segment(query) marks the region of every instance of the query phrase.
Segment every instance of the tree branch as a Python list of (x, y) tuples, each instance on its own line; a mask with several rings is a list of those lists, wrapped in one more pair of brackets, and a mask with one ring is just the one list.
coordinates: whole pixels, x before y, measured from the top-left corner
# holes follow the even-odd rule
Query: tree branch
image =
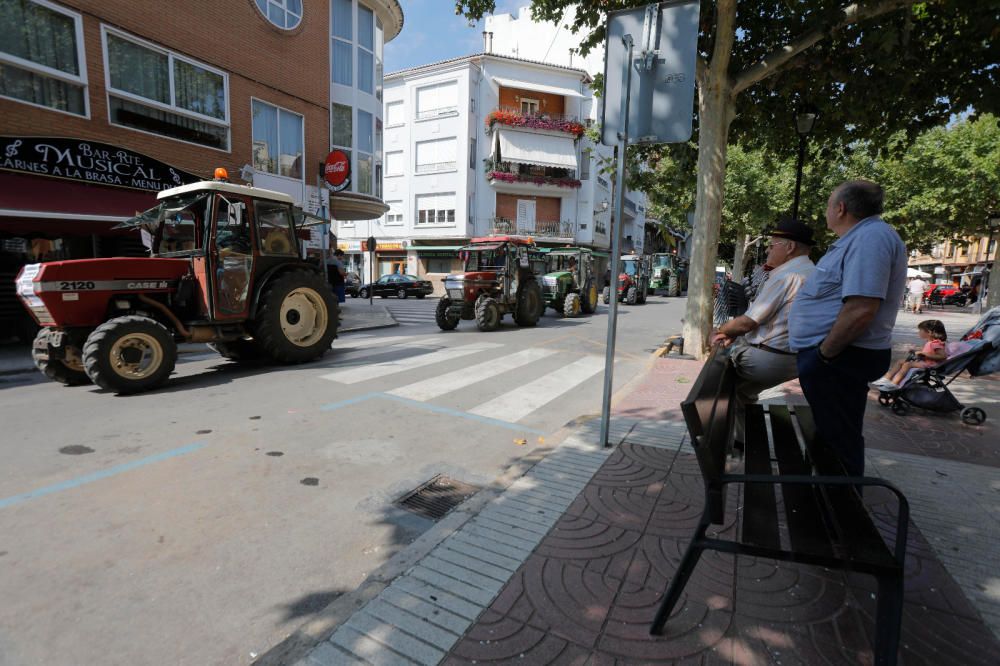
[(882, 0), (873, 4), (860, 5), (856, 2), (841, 9), (841, 18), (824, 29), (814, 30), (780, 47), (738, 75), (733, 84), (732, 93), (733, 97), (762, 80), (787, 68), (794, 62), (794, 58), (817, 43), (847, 26), (915, 4), (919, 0)]
[(716, 18), (715, 41), (709, 65), (711, 70), (724, 76), (728, 69), (732, 53), (736, 27), (736, 0), (718, 0), (716, 6)]

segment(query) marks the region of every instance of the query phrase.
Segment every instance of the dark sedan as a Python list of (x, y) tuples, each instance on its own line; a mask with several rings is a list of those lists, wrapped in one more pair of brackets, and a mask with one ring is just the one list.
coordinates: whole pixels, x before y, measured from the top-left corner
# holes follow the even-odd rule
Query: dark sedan
[(430, 282), (411, 275), (402, 275), (394, 274), (381, 276), (375, 283), (361, 286), (359, 293), (361, 298), (368, 298), (370, 293), (385, 298), (391, 296), (395, 296), (399, 298), (406, 298), (411, 295), (421, 299), (433, 292), (433, 286)]

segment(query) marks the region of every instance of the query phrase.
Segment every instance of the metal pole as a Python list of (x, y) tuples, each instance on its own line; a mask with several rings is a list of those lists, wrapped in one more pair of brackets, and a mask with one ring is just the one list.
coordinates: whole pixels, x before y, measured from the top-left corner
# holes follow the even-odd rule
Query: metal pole
[(622, 37), (628, 53), (624, 63), (623, 79), (625, 83), (624, 93), (621, 102), (622, 131), (618, 134), (619, 144), (617, 148), (616, 183), (614, 199), (616, 228), (612, 235), (611, 261), (610, 308), (607, 337), (600, 439), (604, 447), (610, 447), (609, 437), (610, 411), (613, 382), (613, 368), (616, 338), (617, 304), (617, 286), (620, 268), (620, 251), (623, 226), (626, 151), (628, 143), (628, 136), (633, 47), (633, 38), (627, 34)]
[(798, 154), (796, 177), (792, 215), (793, 219), (798, 220), (798, 215), (800, 196), (800, 192), (806, 144), (806, 139), (805, 135), (800, 135)]
[(981, 284), (977, 300), (977, 314), (981, 314), (983, 309), (983, 302), (986, 298), (991, 274), (991, 269), (992, 265), (990, 261), (990, 248), (994, 233), (991, 225), (986, 248), (984, 266), (984, 274), (981, 280)]

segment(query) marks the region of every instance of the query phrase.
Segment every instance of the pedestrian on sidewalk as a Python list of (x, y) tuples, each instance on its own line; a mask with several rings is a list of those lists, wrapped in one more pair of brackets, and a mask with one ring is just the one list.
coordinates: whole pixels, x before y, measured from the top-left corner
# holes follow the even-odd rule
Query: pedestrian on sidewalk
[(328, 278), (340, 304), (346, 302), (346, 270), (344, 262), (344, 251), (338, 248), (334, 253), (334, 255), (327, 268), (328, 274)]
[(922, 306), (924, 294), (927, 288), (927, 283), (919, 277), (914, 277), (908, 284), (907, 304), (912, 312), (917, 314), (922, 313)]
[(840, 456), (849, 475), (862, 475), (864, 471), (864, 448), (863, 425), (869, 383), (884, 374), (890, 364), (892, 331), (906, 284), (907, 250), (897, 232), (880, 218), (883, 209), (884, 191), (877, 183), (857, 179), (842, 183), (829, 196), (826, 212), (827, 227), (839, 237), (822, 258), (793, 303), (789, 318), (790, 349), (798, 352), (797, 361), (800, 384), (812, 409), (818, 432)]
[(766, 263), (771, 268), (755, 299), (745, 313), (721, 325), (711, 336), (711, 343), (732, 346), (730, 357), (740, 379), (737, 385), (736, 440), (744, 442), (743, 430), (745, 404), (757, 402), (760, 392), (798, 377), (796, 354), (789, 349), (788, 318), (792, 302), (808, 277), (816, 270), (808, 255), (814, 243), (812, 229), (798, 220), (782, 220), (770, 234)]

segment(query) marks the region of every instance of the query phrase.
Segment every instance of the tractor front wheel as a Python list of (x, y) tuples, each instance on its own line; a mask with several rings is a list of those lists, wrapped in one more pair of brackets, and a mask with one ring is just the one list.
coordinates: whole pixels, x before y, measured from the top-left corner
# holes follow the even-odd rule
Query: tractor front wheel
[(586, 284), (581, 296), (581, 307), (584, 314), (591, 314), (596, 311), (598, 302), (598, 292), (595, 284), (591, 281)]
[(544, 309), (544, 302), (541, 290), (537, 282), (529, 281), (523, 284), (518, 295), (514, 317), (515, 322), (520, 326), (525, 327), (531, 327), (536, 325)]
[(487, 296), (482, 296), (476, 301), (475, 314), (478, 328), (482, 331), (487, 332), (493, 331), (499, 328), (501, 317), (502, 316), (498, 302), (494, 298)]
[(581, 299), (579, 294), (575, 293), (568, 293), (564, 301), (563, 315), (570, 318), (579, 316), (581, 309)]
[(261, 349), (271, 358), (284, 363), (298, 363), (310, 361), (320, 357), (329, 349), (336, 334), (339, 321), (339, 307), (336, 297), (320, 275), (307, 270), (294, 270), (279, 276), (265, 286), (260, 298), (256, 318), (253, 322), (253, 337)]
[(610, 295), (611, 291), (609, 286), (605, 286), (602, 293), (602, 299), (604, 304), (606, 305), (610, 303)]
[(450, 310), (452, 303), (449, 298), (445, 297), (440, 299), (436, 307), (435, 316), (436, 322), (440, 329), (445, 330), (452, 330), (456, 328), (460, 320), (459, 314), (453, 314)]
[(130, 315), (111, 319), (100, 326), (89, 335), (84, 346), (83, 360), (86, 373), (92, 382), (104, 389), (120, 394), (131, 394), (151, 389), (162, 384), (173, 370), (177, 359), (177, 347), (172, 335), (162, 324), (149, 317)]
[(41, 328), (36, 335), (32, 350), (32, 358), (35, 365), (45, 376), (52, 380), (68, 386), (75, 386), (89, 384), (90, 380), (85, 371), (79, 351), (76, 347), (65, 347), (66, 359), (60, 359), (44, 358), (38, 347), (47, 348), (51, 331), (47, 328)]
[(635, 305), (637, 301), (638, 296), (636, 287), (633, 286), (628, 289), (625, 300), (628, 305)]

